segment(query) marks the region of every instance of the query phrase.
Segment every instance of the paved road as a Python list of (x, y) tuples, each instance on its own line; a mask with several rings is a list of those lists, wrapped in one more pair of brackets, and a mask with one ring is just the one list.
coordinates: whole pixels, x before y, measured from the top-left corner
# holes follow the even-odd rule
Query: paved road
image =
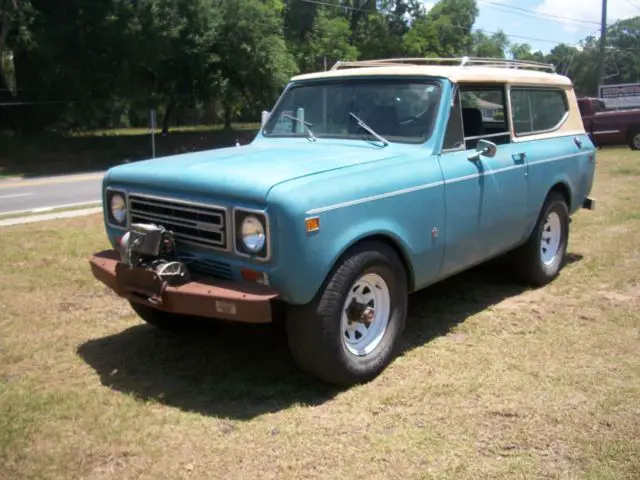
[(101, 200), (101, 184), (104, 171), (95, 173), (60, 176), (21, 180), (0, 180), (0, 215), (44, 212), (56, 208), (85, 205), (99, 205)]

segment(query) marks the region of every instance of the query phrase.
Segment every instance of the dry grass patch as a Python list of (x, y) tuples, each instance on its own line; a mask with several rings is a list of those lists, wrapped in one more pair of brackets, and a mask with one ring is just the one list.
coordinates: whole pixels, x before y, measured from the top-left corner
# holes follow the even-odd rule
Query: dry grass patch
[(0, 478), (150, 478), (456, 478), (571, 478), (604, 479), (639, 478), (640, 462), (640, 222), (637, 186), (640, 162), (634, 152), (615, 150), (600, 154), (594, 194), (599, 200), (598, 211), (578, 213), (572, 225), (570, 261), (557, 281), (542, 290), (525, 290), (489, 264), (412, 296), (403, 354), (373, 383), (342, 391), (323, 385), (297, 372), (283, 341), (270, 327), (216, 326), (193, 335), (169, 335), (143, 325), (125, 304), (92, 279), (86, 259), (91, 252), (107, 245), (99, 216), (0, 229), (3, 259), (0, 269)]

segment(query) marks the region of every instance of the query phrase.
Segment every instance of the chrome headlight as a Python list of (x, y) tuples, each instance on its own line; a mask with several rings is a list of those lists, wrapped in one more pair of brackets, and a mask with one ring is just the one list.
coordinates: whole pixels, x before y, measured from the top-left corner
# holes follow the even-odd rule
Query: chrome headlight
[(127, 215), (127, 205), (125, 195), (124, 193), (118, 191), (108, 190), (106, 196), (107, 210), (109, 221), (112, 224), (116, 226), (123, 227), (126, 225)]
[(239, 208), (234, 208), (233, 218), (234, 228), (234, 252), (238, 255), (250, 258), (259, 261), (267, 261), (270, 257), (270, 237), (269, 218), (267, 213), (263, 211)]
[(257, 217), (253, 215), (247, 215), (242, 222), (240, 235), (244, 246), (250, 253), (257, 253), (263, 249), (266, 241), (265, 229), (263, 225)]

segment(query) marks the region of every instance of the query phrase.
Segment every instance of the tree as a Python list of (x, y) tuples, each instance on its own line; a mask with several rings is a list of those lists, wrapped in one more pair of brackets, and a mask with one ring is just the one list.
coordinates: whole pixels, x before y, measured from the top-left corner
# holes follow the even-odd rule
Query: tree
[(16, 84), (13, 57), (13, 53), (7, 50), (7, 40), (12, 29), (17, 20), (19, 13), (20, 5), (17, 0), (0, 0), (0, 88), (2, 88), (3, 82), (15, 97), (16, 91)]
[(605, 77), (610, 76), (609, 78), (605, 78), (605, 83), (628, 83), (640, 81), (640, 16), (619, 21), (610, 27), (607, 34), (607, 54), (605, 67)]
[(305, 72), (322, 70), (326, 61), (328, 66), (340, 60), (345, 61), (357, 59), (359, 53), (357, 48), (349, 43), (350, 36), (349, 25), (345, 17), (332, 15), (328, 12), (321, 10), (316, 17), (313, 28), (307, 42), (298, 50), (297, 61), (300, 71)]
[(302, 0), (287, 0), (284, 5), (283, 18), (283, 35), (293, 51), (305, 44), (311, 36), (317, 14), (322, 8), (317, 4), (305, 2)]
[(220, 4), (222, 22), (217, 36), (215, 49), (218, 56), (219, 78), (225, 105), (225, 127), (230, 127), (232, 112), (238, 108), (238, 103), (243, 100), (255, 106), (257, 114), (259, 106), (268, 106), (298, 68), (284, 41), (282, 19), (270, 8), (259, 0), (222, 0)]
[(510, 45), (509, 49), (513, 59), (531, 61), (545, 62), (545, 55), (540, 51), (535, 52), (535, 53), (531, 51), (531, 47), (528, 43), (519, 44), (515, 43)]
[(0, 0), (0, 54), (3, 53), (6, 41), (18, 10), (18, 0)]
[(426, 56), (451, 57), (469, 53), (473, 46), (472, 29), (478, 14), (478, 8), (475, 0), (441, 0), (429, 11), (427, 15), (416, 20), (405, 37), (404, 46), (405, 53), (409, 55)]
[(415, 22), (424, 17), (425, 13), (422, 2), (414, 0), (383, 0), (378, 3), (377, 10), (370, 12), (362, 18), (355, 35), (355, 43), (361, 53), (360, 58), (365, 59), (397, 57), (402, 55), (404, 38), (411, 29)]
[(505, 58), (509, 45), (509, 40), (505, 33), (501, 31), (489, 35), (485, 34), (481, 29), (473, 33), (473, 48), (472, 46), (473, 55), (478, 57), (501, 58)]
[(219, 9), (216, 0), (141, 0), (132, 10), (125, 36), (128, 47), (124, 71), (129, 73), (128, 97), (137, 99), (148, 108), (157, 108), (164, 106), (162, 129), (164, 134), (168, 133), (170, 115), (178, 105), (191, 105), (198, 101), (209, 101), (216, 93), (216, 82), (219, 57), (215, 49), (221, 22)]

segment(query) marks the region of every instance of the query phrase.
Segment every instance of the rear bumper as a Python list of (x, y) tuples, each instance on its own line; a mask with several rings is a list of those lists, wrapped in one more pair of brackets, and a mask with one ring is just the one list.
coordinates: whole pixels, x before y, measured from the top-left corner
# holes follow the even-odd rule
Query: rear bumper
[(130, 278), (122, 279), (131, 271), (118, 266), (120, 259), (117, 250), (105, 250), (91, 256), (89, 260), (94, 277), (123, 298), (171, 313), (213, 318), (249, 323), (268, 323), (272, 321), (272, 301), (278, 297), (278, 292), (266, 286), (245, 284), (205, 277), (199, 278), (194, 277), (191, 282), (178, 286), (165, 286), (156, 302), (149, 300), (147, 285), (141, 286), (138, 291), (131, 287), (135, 273), (146, 273), (137, 268)]
[(586, 197), (584, 201), (583, 200), (582, 208), (590, 210), (595, 210), (596, 206), (596, 200), (589, 197)]

